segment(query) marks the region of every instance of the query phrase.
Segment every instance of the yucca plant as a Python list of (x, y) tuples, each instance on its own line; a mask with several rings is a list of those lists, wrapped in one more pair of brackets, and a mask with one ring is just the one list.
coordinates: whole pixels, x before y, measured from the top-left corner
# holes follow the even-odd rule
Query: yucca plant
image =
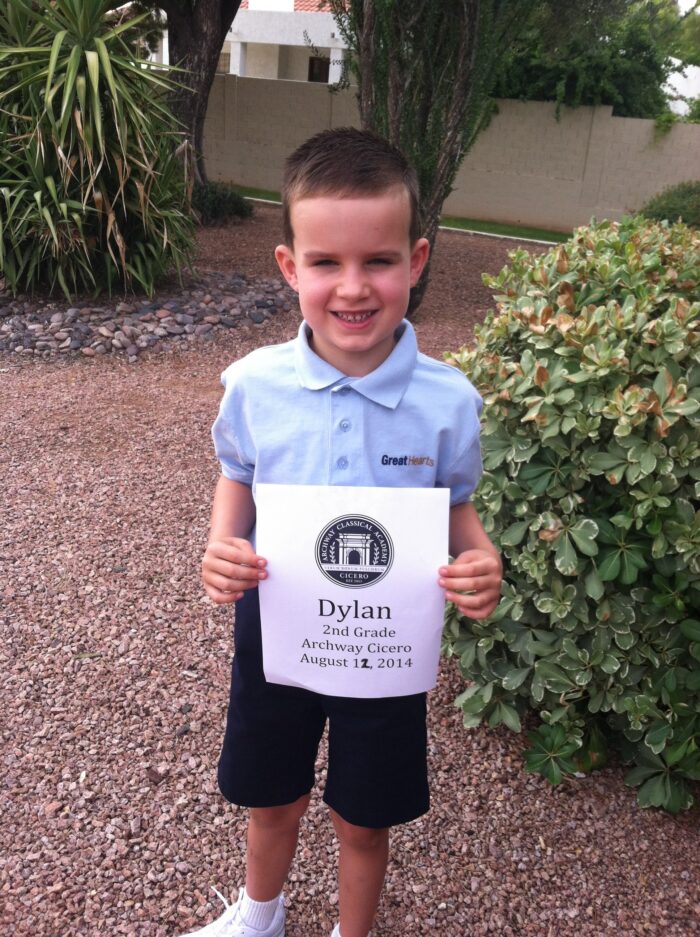
[(189, 261), (193, 240), (193, 224), (189, 213), (183, 140), (164, 98), (174, 84), (164, 68), (141, 58), (138, 46), (128, 39), (140, 18), (123, 21), (109, 17), (110, 0), (11, 0), (0, 12), (0, 269), (12, 291), (60, 288), (68, 298), (74, 293), (137, 286), (152, 294), (158, 276)]

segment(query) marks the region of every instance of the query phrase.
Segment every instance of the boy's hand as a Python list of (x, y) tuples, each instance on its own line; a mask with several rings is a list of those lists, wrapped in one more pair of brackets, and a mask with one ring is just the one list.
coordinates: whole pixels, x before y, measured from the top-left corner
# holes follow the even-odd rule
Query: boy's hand
[(474, 619), (484, 619), (494, 611), (499, 601), (502, 576), (502, 569), (499, 557), (491, 552), (480, 549), (471, 549), (461, 553), (452, 564), (439, 568), (439, 583), (446, 591), (446, 600), (454, 603), (462, 615)]
[(208, 543), (202, 562), (202, 579), (205, 590), (211, 599), (218, 604), (230, 604), (242, 598), (245, 590), (257, 587), (260, 580), (266, 578), (266, 560), (255, 553), (250, 542), (241, 538), (228, 537)]

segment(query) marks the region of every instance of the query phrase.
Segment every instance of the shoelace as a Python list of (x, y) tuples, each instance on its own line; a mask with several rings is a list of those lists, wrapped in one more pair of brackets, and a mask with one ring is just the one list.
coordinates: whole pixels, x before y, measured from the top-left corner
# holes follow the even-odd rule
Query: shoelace
[[(225, 908), (224, 915), (226, 915), (229, 910), (234, 914), (238, 905), (238, 901), (234, 904), (230, 903), (214, 886), (210, 886), (211, 888), (224, 905)], [(226, 927), (231, 920), (231, 916), (227, 916), (224, 921), (221, 921), (222, 926)]]
[(231, 903), (213, 886), (210, 886), (212, 890), (216, 895), (220, 899), (224, 905), (225, 909), (227, 910), (232, 907)]

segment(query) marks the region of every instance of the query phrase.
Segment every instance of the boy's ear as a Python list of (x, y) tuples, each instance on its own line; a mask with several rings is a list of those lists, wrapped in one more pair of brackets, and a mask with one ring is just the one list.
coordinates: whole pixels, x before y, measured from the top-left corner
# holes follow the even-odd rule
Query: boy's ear
[(296, 265), (293, 252), (287, 245), (282, 244), (277, 246), (275, 250), (275, 257), (281, 272), (284, 278), (290, 287), (298, 292), (298, 281), (296, 269)]
[(420, 278), (429, 256), (430, 250), (429, 241), (425, 238), (419, 238), (412, 247), (410, 261), (410, 287), (415, 286)]

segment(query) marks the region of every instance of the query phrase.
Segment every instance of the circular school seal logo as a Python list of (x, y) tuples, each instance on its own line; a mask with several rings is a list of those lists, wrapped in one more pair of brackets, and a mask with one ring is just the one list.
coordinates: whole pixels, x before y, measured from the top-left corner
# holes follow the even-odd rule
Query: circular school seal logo
[(377, 582), (386, 576), (392, 564), (394, 553), (393, 544), (387, 531), (376, 521), (363, 515), (346, 515), (335, 519), (323, 528), (316, 541), (315, 552), (316, 562), (324, 576), (339, 585), (352, 588), (362, 588)]

